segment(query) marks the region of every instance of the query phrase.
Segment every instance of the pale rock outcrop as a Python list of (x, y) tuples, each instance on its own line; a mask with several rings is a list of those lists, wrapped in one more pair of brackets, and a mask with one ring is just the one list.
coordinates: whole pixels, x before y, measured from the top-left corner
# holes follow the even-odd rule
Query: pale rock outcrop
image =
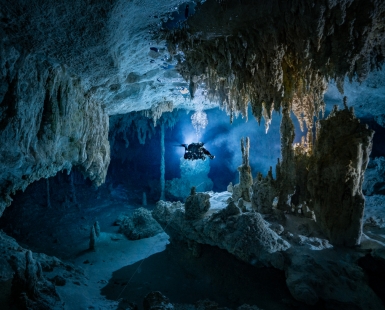
[(252, 198), (251, 200), (253, 209), (257, 210), (258, 212), (263, 214), (272, 212), (274, 198), (277, 196), (276, 183), (273, 177), (271, 167), (266, 177), (264, 178), (261, 173), (258, 173), (257, 178), (256, 178), (252, 187)]
[(362, 188), (364, 195), (385, 195), (385, 157), (379, 157), (370, 160), (364, 176), (364, 180)]
[(365, 170), (367, 166), (372, 146), (373, 131), (359, 121), (354, 115), (353, 109), (348, 109), (345, 101), (345, 109), (338, 111), (337, 106), (326, 119), (318, 121), (317, 136), (312, 162), (309, 168), (308, 187), (312, 197), (317, 222), (332, 244), (351, 246), (360, 244), (365, 199), (362, 193), (362, 186)]
[(118, 223), (120, 227), (119, 232), (124, 234), (128, 239), (133, 240), (137, 240), (154, 236), (159, 233), (163, 232), (163, 230), (156, 220), (152, 217), (151, 212), (144, 208), (140, 207), (133, 212), (131, 216), (121, 216)]
[(10, 194), (20, 189), (24, 190), (27, 185), (41, 178), (47, 178), (64, 169), (70, 170), (74, 166), (97, 185), (104, 183), (110, 159), (110, 154), (108, 138), (108, 117), (99, 103), (92, 100), (83, 91), (78, 78), (70, 73), (65, 67), (52, 62), (40, 55), (22, 53), (2, 40), (0, 44), (0, 184), (0, 215), (11, 202)]
[(182, 204), (159, 201), (153, 212), (153, 216), (171, 236), (177, 239), (189, 240), (193, 240), (199, 243), (213, 245), (226, 250), (240, 259), (249, 263), (271, 265), (282, 268), (282, 255), (279, 253), (290, 248), (290, 244), (269, 228), (268, 223), (264, 221), (261, 215), (255, 212), (248, 212), (242, 213), (232, 200), (227, 206), (214, 210), (209, 210), (203, 218), (194, 220), (190, 220), (186, 219), (185, 212)]
[(209, 210), (210, 206), (210, 195), (206, 193), (196, 193), (196, 191), (195, 187), (192, 187), (191, 191), (190, 196), (188, 196), (185, 202), (185, 212), (186, 220), (195, 220), (200, 218)]
[(250, 141), (249, 137), (241, 139), (242, 164), (242, 165), (238, 167), (239, 175), (239, 184), (234, 185), (233, 190), (233, 199), (237, 202), (239, 198), (243, 198), (244, 201), (251, 202), (251, 188), (253, 181), (251, 172), (251, 168), (249, 164), (249, 155)]

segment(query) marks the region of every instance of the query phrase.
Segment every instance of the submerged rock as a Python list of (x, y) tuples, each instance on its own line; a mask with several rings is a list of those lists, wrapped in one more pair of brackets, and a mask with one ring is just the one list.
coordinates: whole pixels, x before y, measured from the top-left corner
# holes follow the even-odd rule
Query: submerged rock
[(199, 243), (204, 244), (213, 245), (226, 250), (240, 259), (250, 263), (261, 263), (269, 266), (280, 260), (272, 257), (280, 251), (284, 251), (290, 248), (290, 244), (269, 228), (268, 223), (264, 221), (261, 215), (255, 212), (250, 212), (242, 213), (232, 200), (227, 206), (213, 213), (208, 212), (203, 218), (192, 220), (186, 219), (185, 212), (181, 206), (174, 203), (160, 201), (152, 213), (154, 217), (163, 227), (167, 227), (167, 232), (173, 237), (178, 239), (193, 240)]
[(154, 291), (156, 292), (151, 292), (147, 294), (143, 302), (143, 309), (146, 310), (173, 310), (174, 306), (169, 302), (169, 299), (160, 292), (158, 291)]
[(132, 215), (128, 216), (120, 216), (118, 224), (120, 225), (119, 232), (123, 233), (128, 239), (133, 240), (137, 240), (154, 236), (163, 231), (163, 230), (156, 220), (152, 217), (151, 212), (144, 208), (140, 208), (135, 210)]

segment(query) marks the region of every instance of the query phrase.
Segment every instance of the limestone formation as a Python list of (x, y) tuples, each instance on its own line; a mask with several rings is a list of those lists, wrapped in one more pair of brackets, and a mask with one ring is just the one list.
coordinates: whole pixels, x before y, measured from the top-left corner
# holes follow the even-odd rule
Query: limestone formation
[(156, 220), (152, 217), (151, 212), (144, 208), (140, 207), (133, 212), (131, 216), (121, 216), (117, 222), (120, 227), (119, 232), (124, 234), (128, 239), (133, 240), (137, 240), (154, 236), (159, 233), (163, 231), (161, 227)]
[(293, 143), (295, 134), (294, 130), (294, 126), (291, 118), (289, 109), (285, 106), (282, 111), (282, 118), (280, 127), (281, 143), (281, 161), (278, 161), (276, 168), (277, 191), (278, 197), (278, 203), (277, 208), (287, 212), (291, 206), (291, 198), (295, 191), (296, 174), (295, 167)]
[(213, 213), (209, 212), (202, 218), (198, 220), (191, 220), (186, 218), (185, 211), (176, 204), (160, 201), (153, 211), (154, 218), (165, 228), (167, 233), (173, 238), (185, 240), (193, 240), (201, 244), (207, 244), (220, 247), (244, 261), (276, 266), (280, 264), (282, 257), (278, 252), (288, 250), (290, 245), (273, 231), (272, 231), (259, 213), (251, 212), (242, 213), (232, 200), (225, 208), (220, 209)]
[(260, 213), (264, 214), (273, 212), (272, 211), (274, 198), (277, 197), (277, 192), (276, 183), (273, 177), (272, 172), (271, 167), (265, 179), (260, 172), (256, 178), (252, 187), (252, 196), (251, 200), (253, 209), (257, 210)]
[[(203, 82), (207, 85), (209, 99), (220, 101), (232, 118), (240, 112), (247, 117), (247, 105), (251, 102), (253, 115), (259, 120), (263, 116), (268, 124), (273, 109), (278, 111), (288, 103), (301, 122), (305, 121), (307, 126), (312, 126), (313, 118), (324, 109), (323, 94), (326, 89), (325, 81), (336, 79), (338, 90), (342, 92), (345, 75), (352, 79), (355, 75), (358, 81), (364, 80), (368, 73), (382, 62), (385, 33), (383, 27), (384, 2), (357, 0), (348, 2), (341, 0), (322, 3), (303, 0), (297, 1), (275, 1), (227, 0), (224, 7), (222, 1), (205, 1), (195, 15), (188, 19), (185, 27), (166, 31), (164, 36), (168, 41), (168, 47), (171, 54), (183, 53), (184, 57), (178, 64), (178, 70), (190, 84), (190, 92), (193, 97), (196, 87)], [(356, 12), (360, 12), (360, 20), (356, 19)], [(360, 33), (365, 29), (365, 35), (354, 35)], [(311, 144), (311, 131), (307, 142)]]
[(94, 226), (95, 232), (95, 236), (98, 237), (100, 236), (100, 228), (99, 223), (100, 222), (96, 221), (93, 226)]
[(95, 249), (96, 237), (95, 227), (94, 224), (91, 228), (90, 233), (89, 250), (93, 250)]
[(12, 257), (12, 261), (10, 261), (15, 273), (12, 282), (11, 294), (12, 296), (13, 302), (19, 309), (31, 309), (35, 310), (42, 309), (52, 309), (56, 306), (57, 307), (60, 300), (53, 284), (46, 280), (43, 274), (41, 264), (32, 257), (32, 252), (28, 250), (25, 253), (25, 266), (22, 266), (23, 261), (19, 261), (15, 256)]
[(231, 181), (227, 187), (227, 191), (231, 193), (233, 192), (233, 185)]
[(191, 194), (187, 198), (185, 204), (185, 215), (186, 219), (190, 220), (194, 220), (199, 219), (209, 210), (210, 206), (210, 195), (206, 193), (197, 193), (195, 192), (195, 188), (194, 186), (191, 190)]
[(251, 187), (253, 183), (251, 172), (251, 168), (249, 164), (249, 154), (250, 142), (249, 137), (241, 139), (242, 163), (242, 165), (238, 167), (239, 175), (239, 183), (233, 187), (233, 199), (237, 202), (239, 198), (243, 198), (244, 201), (251, 202)]
[(312, 162), (309, 168), (308, 187), (312, 197), (317, 222), (332, 244), (351, 246), (360, 244), (362, 230), (365, 199), (362, 193), (362, 186), (365, 170), (367, 166), (372, 146), (373, 131), (363, 124), (354, 116), (354, 112), (345, 105), (345, 109), (339, 111), (336, 106), (326, 119), (318, 121), (317, 136)]
[(1, 111), (0, 126), (0, 215), (11, 201), (10, 195), (20, 189), (24, 190), (28, 185), (36, 180), (49, 177), (64, 169), (70, 170), (74, 165), (97, 185), (104, 182), (110, 158), (110, 154), (108, 138), (108, 119), (107, 115), (99, 103), (86, 96), (78, 78), (70, 73), (65, 66), (58, 65), (39, 55), (27, 54), (1, 40), (0, 75), (0, 107)]

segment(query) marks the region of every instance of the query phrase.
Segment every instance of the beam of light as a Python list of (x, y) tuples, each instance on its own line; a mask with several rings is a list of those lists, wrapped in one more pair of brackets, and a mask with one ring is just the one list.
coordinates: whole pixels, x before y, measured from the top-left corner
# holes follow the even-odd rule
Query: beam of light
[(208, 124), (208, 120), (207, 115), (204, 111), (200, 110), (197, 110), (191, 117), (191, 121), (194, 128), (196, 132), (197, 138), (201, 135), (201, 130), (205, 129)]

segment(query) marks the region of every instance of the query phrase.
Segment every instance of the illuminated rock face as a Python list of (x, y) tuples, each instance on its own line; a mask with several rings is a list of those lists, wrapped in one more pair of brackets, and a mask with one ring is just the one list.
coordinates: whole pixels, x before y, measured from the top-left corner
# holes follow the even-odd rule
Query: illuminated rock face
[(170, 53), (183, 52), (185, 59), (178, 64), (178, 70), (190, 84), (190, 93), (203, 81), (207, 86), (209, 97), (220, 101), (230, 114), (242, 113), (246, 116), (248, 103), (251, 102), (253, 114), (259, 120), (263, 117), (269, 122), (272, 109), (278, 110), (289, 103), (297, 116), (311, 125), (313, 117), (324, 109), (323, 94), (326, 89), (326, 82), (336, 78), (338, 90), (342, 91), (345, 75), (352, 79), (355, 75), (359, 81), (364, 80), (368, 73), (382, 62), (384, 55), (384, 37), (383, 16), (385, 8), (384, 2), (359, 0), (345, 1), (274, 1), (228, 0), (224, 1), (205, 1), (199, 11), (187, 21), (187, 27), (166, 33)]
[(249, 164), (249, 155), (250, 141), (249, 137), (241, 139), (242, 164), (242, 165), (238, 167), (239, 175), (239, 179), (240, 183), (235, 185), (233, 188), (233, 198), (236, 202), (240, 197), (245, 201), (251, 202), (251, 198), (250, 187), (252, 186), (253, 182), (251, 171), (251, 168)]
[(321, 228), (332, 244), (351, 246), (360, 244), (362, 229), (365, 199), (362, 193), (362, 184), (372, 146), (372, 139), (374, 132), (360, 122), (354, 115), (352, 109), (346, 108), (340, 111), (334, 109), (327, 119), (319, 121), (313, 159), (309, 169), (308, 182), (308, 188), (312, 197), (317, 221)]
[(44, 58), (32, 54), (24, 55), (12, 47), (0, 43), (1, 56), (0, 67), (0, 97), (0, 214), (11, 201), (10, 194), (18, 190), (25, 189), (27, 185), (41, 178), (45, 178), (55, 175), (58, 171), (76, 166), (85, 176), (90, 178), (95, 184), (99, 185), (104, 182), (110, 158), (110, 152), (108, 138), (108, 116), (99, 104), (85, 96), (78, 79), (72, 76), (65, 67), (54, 64)]

